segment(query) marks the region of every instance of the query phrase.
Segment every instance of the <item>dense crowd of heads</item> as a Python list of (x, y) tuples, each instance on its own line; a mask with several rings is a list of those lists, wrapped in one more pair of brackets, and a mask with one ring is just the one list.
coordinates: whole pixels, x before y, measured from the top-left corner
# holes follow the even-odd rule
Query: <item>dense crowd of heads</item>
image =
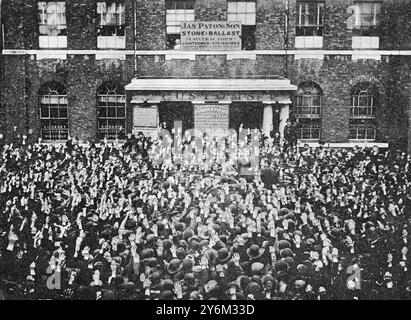
[(201, 169), (195, 166), (176, 165), (165, 168), (152, 162), (152, 141), (140, 135), (127, 140), (122, 146), (110, 143), (79, 145), (70, 141), (64, 145), (26, 144), (18, 146), (4, 145), (1, 151), (0, 176), (0, 295), (7, 299), (187, 299), (195, 300), (226, 299), (236, 300), (253, 299), (287, 300), (292, 299), (406, 299), (411, 298), (408, 244), (411, 208), (410, 203), (411, 159), (405, 153), (375, 148), (333, 149), (324, 146), (315, 148), (276, 145), (271, 138), (261, 140), (259, 170), (248, 176), (243, 176), (241, 166), (231, 162), (229, 168), (224, 163)]

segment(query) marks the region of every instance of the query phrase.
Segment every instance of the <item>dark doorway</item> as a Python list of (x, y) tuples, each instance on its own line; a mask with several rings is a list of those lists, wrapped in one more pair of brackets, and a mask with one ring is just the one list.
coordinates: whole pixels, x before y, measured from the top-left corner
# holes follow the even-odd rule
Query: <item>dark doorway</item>
[(233, 102), (229, 107), (229, 127), (238, 131), (241, 124), (243, 124), (243, 128), (262, 128), (263, 120), (263, 104), (256, 102)]
[(159, 104), (159, 116), (160, 124), (165, 124), (167, 130), (171, 131), (174, 127), (176, 123), (181, 123), (183, 131), (194, 128), (194, 113), (193, 106), (191, 102), (163, 102)]

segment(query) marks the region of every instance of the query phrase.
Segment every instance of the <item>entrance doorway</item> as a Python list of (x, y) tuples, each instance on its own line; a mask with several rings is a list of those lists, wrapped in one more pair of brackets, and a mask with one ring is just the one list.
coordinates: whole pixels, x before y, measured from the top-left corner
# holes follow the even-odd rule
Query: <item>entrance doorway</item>
[(160, 124), (163, 125), (165, 124), (166, 129), (171, 133), (171, 130), (177, 125), (182, 125), (183, 132), (187, 131), (186, 130), (194, 128), (194, 113), (193, 104), (190, 102), (161, 102), (159, 105), (159, 112)]
[(241, 124), (243, 124), (243, 128), (247, 129), (262, 128), (263, 120), (263, 110), (264, 104), (257, 102), (232, 102), (229, 107), (229, 128), (235, 129), (237, 132)]

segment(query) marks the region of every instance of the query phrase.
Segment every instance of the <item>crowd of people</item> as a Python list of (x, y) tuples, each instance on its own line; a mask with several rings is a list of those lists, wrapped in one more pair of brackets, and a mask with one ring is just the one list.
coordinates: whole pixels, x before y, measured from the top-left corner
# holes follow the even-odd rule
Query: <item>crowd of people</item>
[(411, 299), (411, 284), (408, 246), (411, 205), (411, 158), (402, 152), (375, 148), (332, 149), (325, 146), (315, 147), (277, 144), (269, 137), (260, 141), (258, 170), (249, 175), (242, 175), (238, 163), (233, 162), (204, 166), (182, 163), (178, 165), (154, 163), (152, 151), (159, 142), (139, 136), (129, 136), (123, 145), (106, 141), (98, 145), (91, 143), (80, 145), (73, 139), (62, 145), (32, 144), (5, 144), (0, 152), (0, 299), (76, 299), (107, 300), (118, 299), (258, 300)]

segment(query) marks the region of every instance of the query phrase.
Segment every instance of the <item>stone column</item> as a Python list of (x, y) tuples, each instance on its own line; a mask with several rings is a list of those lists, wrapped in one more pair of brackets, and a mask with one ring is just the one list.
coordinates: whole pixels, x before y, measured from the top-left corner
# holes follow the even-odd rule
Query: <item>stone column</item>
[(263, 118), (263, 131), (264, 135), (269, 137), (272, 125), (273, 125), (273, 109), (272, 105), (264, 105)]
[(287, 119), (289, 119), (289, 105), (283, 105), (280, 111), (280, 121), (279, 130), (281, 138), (284, 138), (284, 130), (286, 123)]

